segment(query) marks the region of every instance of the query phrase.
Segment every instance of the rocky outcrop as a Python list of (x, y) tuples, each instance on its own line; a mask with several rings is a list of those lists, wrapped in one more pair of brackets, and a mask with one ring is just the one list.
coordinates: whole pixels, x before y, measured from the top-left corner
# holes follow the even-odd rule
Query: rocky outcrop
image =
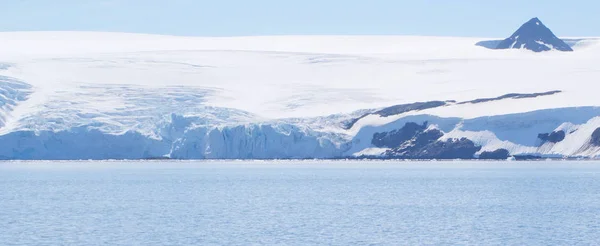
[(542, 156), (534, 155), (515, 155), (513, 156), (515, 160), (538, 160), (542, 159)]
[(600, 146), (600, 128), (597, 128), (592, 134), (591, 138), (590, 143), (595, 146)]
[(416, 136), (424, 131), (427, 127), (427, 121), (420, 125), (416, 123), (412, 122), (408, 122), (401, 129), (390, 131), (392, 132), (375, 133), (372, 140), (372, 144), (377, 147), (384, 148), (393, 148), (397, 147), (406, 142), (412, 139)]
[(479, 156), (479, 159), (486, 160), (505, 160), (509, 158), (510, 156), (510, 154), (508, 150), (504, 149), (497, 149), (499, 150), (491, 151), (486, 151), (482, 152)]
[(351, 128), (360, 120), (370, 115), (377, 115), (383, 117), (387, 117), (401, 114), (413, 111), (418, 111), (456, 104), (472, 104), (483, 103), (508, 99), (519, 99), (534, 98), (542, 96), (549, 96), (563, 92), (559, 90), (555, 90), (553, 91), (535, 93), (511, 93), (492, 98), (482, 98), (466, 101), (457, 102), (456, 100), (438, 101), (419, 102), (407, 104), (396, 105), (384, 108), (373, 112), (367, 113), (359, 117), (341, 122), (342, 128), (347, 130)]
[(465, 138), (459, 139), (449, 139), (445, 141), (436, 141), (419, 148), (417, 147), (410, 147), (405, 150), (403, 150), (404, 154), (398, 157), (409, 159), (473, 159), (476, 152), (478, 152), (481, 148), (480, 146), (476, 146), (472, 141)]
[(419, 124), (412, 122), (408, 122), (400, 129), (385, 133), (378, 133), (374, 134), (372, 142), (374, 146), (385, 148), (392, 148), (384, 153), (384, 158), (396, 159), (470, 159), (474, 158), (474, 154), (482, 148), (476, 145), (471, 141), (465, 138), (441, 140), (444, 134), (440, 130), (428, 128), (427, 123)]
[(538, 134), (538, 140), (539, 138), (542, 142), (542, 144), (549, 142), (552, 143), (556, 143), (560, 142), (564, 140), (566, 136), (566, 133), (562, 130), (558, 130), (560, 131), (554, 131), (550, 133), (544, 133)]
[(431, 101), (429, 102), (419, 102), (408, 104), (397, 105), (385, 108), (375, 112), (374, 114), (380, 115), (380, 116), (384, 117), (401, 114), (402, 113), (413, 111), (423, 110), (427, 109), (434, 108), (446, 105), (448, 103), (441, 101)]
[(574, 51), (571, 47), (558, 37), (537, 18), (533, 18), (521, 26), (513, 35), (499, 43), (496, 49), (527, 49), (536, 52), (555, 50), (564, 51)]
[(503, 95), (498, 97), (492, 98), (482, 98), (469, 101), (460, 102), (457, 104), (470, 104), (483, 103), (492, 101), (496, 101), (506, 99), (518, 99), (533, 98), (541, 96), (547, 96), (557, 94), (563, 92), (559, 90), (554, 90), (556, 91), (552, 91), (537, 93), (530, 93), (526, 94), (522, 93), (511, 93)]
[(360, 117), (351, 120), (343, 124), (343, 128), (348, 129), (352, 128), (356, 122), (365, 117), (372, 114), (374, 115), (378, 115), (382, 117), (386, 117), (400, 114), (412, 111), (416, 111), (434, 108), (443, 106), (447, 105), (447, 102), (441, 101), (431, 101), (427, 102), (419, 102), (407, 104), (396, 105), (381, 109), (370, 114), (366, 114)]

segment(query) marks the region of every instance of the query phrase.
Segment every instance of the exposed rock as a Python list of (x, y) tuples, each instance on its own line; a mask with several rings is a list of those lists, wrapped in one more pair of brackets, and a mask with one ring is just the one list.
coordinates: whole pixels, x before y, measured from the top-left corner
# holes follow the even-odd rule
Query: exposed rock
[[(476, 43), (475, 45), (478, 46), (490, 49), (497, 49), (498, 45), (504, 40), (484, 40)], [(587, 40), (584, 38), (562, 38), (562, 42), (563, 40), (567, 45), (571, 47), (571, 48), (577, 45), (581, 42)]]
[(419, 135), (419, 137), (414, 141), (409, 142), (398, 148), (387, 151), (385, 155), (389, 158), (414, 159), (473, 159), (475, 153), (481, 149), (481, 147), (476, 145), (471, 141), (465, 138), (457, 139), (450, 139), (443, 141), (433, 140), (434, 138), (438, 138), (442, 136), (441, 132), (436, 130), (432, 130)]
[(591, 138), (590, 143), (595, 146), (600, 146), (600, 128), (597, 128), (592, 134)]
[(479, 156), (479, 159), (488, 160), (506, 160), (510, 155), (509, 151), (505, 149), (498, 149), (494, 151), (486, 151), (482, 152)]
[(566, 136), (566, 133), (562, 130), (558, 131), (554, 131), (550, 133), (546, 133), (538, 134), (538, 137), (541, 141), (542, 139), (542, 144), (546, 143), (547, 142), (556, 143), (560, 142), (564, 140)]
[(535, 52), (539, 52), (552, 50), (567, 51), (574, 51), (571, 47), (558, 37), (537, 18), (533, 18), (521, 26), (513, 35), (499, 43), (496, 49), (527, 49)]
[(457, 139), (449, 139), (445, 141), (438, 141), (445, 134), (437, 129), (428, 129), (428, 123), (419, 124), (412, 122), (408, 122), (400, 129), (388, 132), (378, 133), (373, 135), (372, 144), (377, 147), (384, 148), (392, 148), (385, 152), (383, 156), (385, 158), (418, 159), (470, 159), (474, 158), (474, 154), (482, 148), (476, 145), (471, 141), (465, 138)]
[(413, 146), (413, 148), (421, 148), (433, 143), (442, 137), (444, 134), (440, 131), (436, 129), (432, 129), (421, 133), (416, 136), (414, 140), (413, 140), (408, 144)]
[(427, 109), (434, 108), (446, 105), (446, 102), (440, 101), (432, 101), (428, 102), (419, 102), (408, 104), (397, 105), (385, 108), (375, 112), (374, 114), (377, 114), (383, 117), (386, 117), (403, 113), (413, 111), (423, 110)]
[(543, 158), (541, 156), (531, 155), (514, 155), (515, 160), (538, 160)]
[(408, 122), (400, 129), (389, 132), (375, 133), (372, 140), (372, 144), (377, 147), (384, 148), (394, 148), (398, 147), (402, 144), (414, 138), (418, 134), (423, 132), (427, 127), (427, 122), (425, 122), (421, 125), (412, 122)]
[(482, 148), (480, 146), (476, 146), (472, 141), (465, 138), (459, 139), (449, 139), (445, 141), (437, 141), (422, 148), (412, 155), (414, 158), (421, 159), (470, 159), (474, 158), (474, 154)]
[(378, 115), (382, 117), (386, 117), (400, 114), (413, 111), (417, 111), (440, 107), (455, 103), (460, 104), (470, 104), (481, 103), (506, 99), (514, 99), (535, 98), (535, 97), (552, 95), (563, 92), (559, 90), (554, 90), (556, 91), (552, 91), (537, 93), (512, 93), (493, 98), (484, 98), (461, 102), (456, 102), (455, 100), (439, 101), (418, 102), (414, 103), (397, 105), (392, 106), (376, 111), (372, 113), (367, 113), (357, 118), (352, 119), (342, 123), (342, 128), (347, 130), (353, 127), (355, 123), (361, 119), (370, 115)]
[(372, 114), (378, 115), (384, 117), (401, 114), (406, 112), (422, 110), (444, 106), (448, 103), (447, 102), (439, 101), (431, 101), (427, 102), (420, 102), (391, 106), (377, 111), (370, 114), (366, 114), (342, 124), (344, 129), (349, 129), (353, 127), (356, 122), (365, 117)]
[(552, 95), (563, 92), (559, 90), (554, 90), (556, 91), (551, 91), (539, 93), (531, 93), (527, 94), (515, 93), (506, 94), (498, 97), (492, 98), (484, 98), (468, 101), (457, 103), (460, 104), (466, 104), (470, 103), (472, 104), (481, 103), (506, 99), (516, 99), (533, 98), (541, 96), (545, 96)]

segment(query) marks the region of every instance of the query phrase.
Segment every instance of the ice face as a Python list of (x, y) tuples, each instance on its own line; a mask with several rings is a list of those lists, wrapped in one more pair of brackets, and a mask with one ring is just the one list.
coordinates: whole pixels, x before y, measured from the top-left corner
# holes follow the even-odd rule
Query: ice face
[[(566, 55), (551, 51), (542, 55), (517, 50), (493, 51), (473, 45), (482, 39), (441, 37), (362, 37), (310, 36), (213, 38), (192, 38), (129, 34), (89, 33), (0, 33), (3, 44), (0, 49), (3, 98), (1, 137), (5, 145), (0, 157), (5, 158), (212, 158), (328, 158), (353, 156), (357, 153), (374, 153), (382, 150), (371, 145), (374, 133), (397, 130), (413, 117), (426, 119), (444, 134), (445, 139), (467, 137), (486, 151), (501, 147), (516, 153), (595, 155), (594, 148), (581, 148), (589, 136), (588, 131), (566, 133), (564, 140), (587, 152), (560, 147), (561, 143), (539, 149), (535, 142), (539, 133), (549, 133), (562, 124), (570, 123), (582, 129), (594, 116), (581, 108), (599, 106), (596, 94), (598, 45), (596, 39), (581, 39), (579, 51)], [(530, 113), (569, 107), (564, 117), (550, 118), (543, 114), (524, 120), (520, 119)], [(419, 105), (436, 102), (434, 106), (398, 110), (394, 105)], [(505, 95), (534, 95), (552, 91), (562, 92), (534, 97), (501, 97)], [(556, 46), (538, 39), (540, 45), (551, 48)], [(515, 37), (520, 41), (527, 37), (520, 34)], [(484, 123), (468, 125), (475, 119)], [(356, 121), (348, 128), (342, 127), (351, 121)], [(518, 130), (506, 130), (513, 124)]]

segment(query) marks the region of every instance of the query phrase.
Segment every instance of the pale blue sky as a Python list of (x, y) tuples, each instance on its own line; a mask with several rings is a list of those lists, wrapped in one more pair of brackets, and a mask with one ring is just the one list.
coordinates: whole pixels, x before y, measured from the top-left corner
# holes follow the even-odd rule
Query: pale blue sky
[(594, 0), (505, 0), (499, 1), (477, 0), (0, 0), (0, 31), (50, 31), (61, 30), (129, 32), (203, 36), (276, 35), (305, 34), (325, 34), (426, 35), (496, 37), (507, 37), (528, 19), (537, 16), (559, 36), (600, 36), (600, 17), (597, 13), (600, 8), (600, 1)]

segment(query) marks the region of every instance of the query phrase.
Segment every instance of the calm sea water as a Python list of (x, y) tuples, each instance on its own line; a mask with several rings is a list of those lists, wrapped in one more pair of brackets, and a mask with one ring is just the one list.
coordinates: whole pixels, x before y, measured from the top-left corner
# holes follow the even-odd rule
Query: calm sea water
[(425, 244), (462, 245), (600, 245), (600, 162), (395, 162), (291, 162), (20, 162), (0, 163), (0, 245), (421, 245)]

